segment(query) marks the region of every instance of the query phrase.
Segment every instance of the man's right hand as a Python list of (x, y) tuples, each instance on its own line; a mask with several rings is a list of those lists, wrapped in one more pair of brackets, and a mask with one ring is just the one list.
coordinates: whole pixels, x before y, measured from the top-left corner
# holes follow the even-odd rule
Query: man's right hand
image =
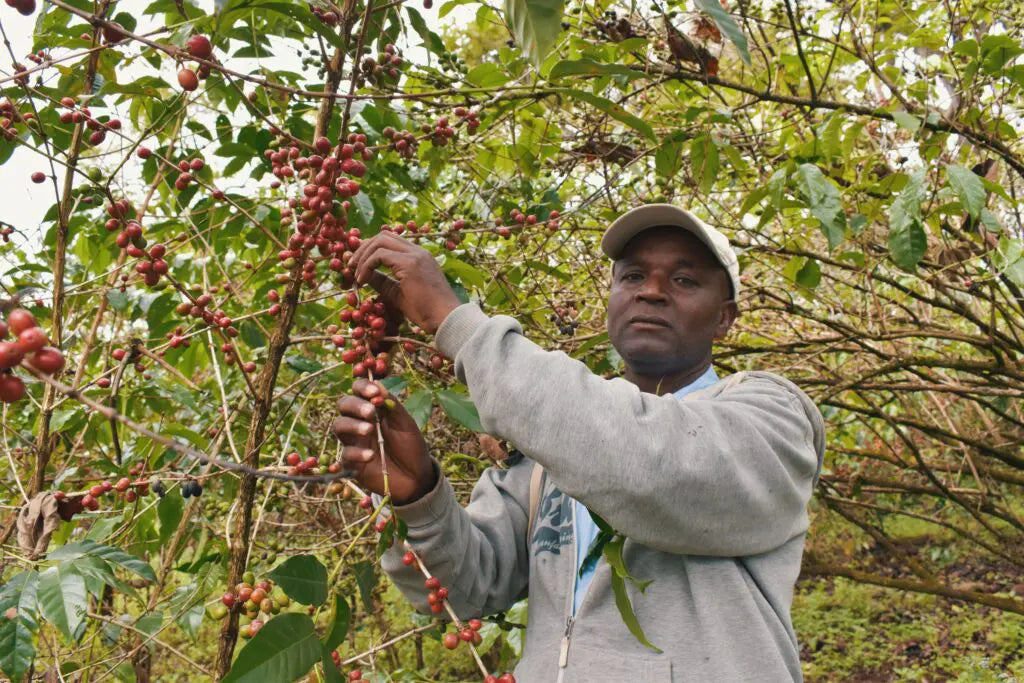
[[(411, 414), (378, 383), (361, 378), (352, 383), (353, 394), (339, 399), (338, 406), (340, 414), (332, 423), (332, 430), (343, 444), (342, 458), (344, 465), (355, 473), (355, 478), (360, 484), (374, 493), (385, 495), (384, 477), (376, 424), (379, 418), (383, 437), (389, 488), (393, 503), (399, 506), (413, 502), (433, 489), (436, 484), (436, 474), (423, 436)], [(371, 402), (376, 396), (387, 400), (389, 405), (377, 408)]]

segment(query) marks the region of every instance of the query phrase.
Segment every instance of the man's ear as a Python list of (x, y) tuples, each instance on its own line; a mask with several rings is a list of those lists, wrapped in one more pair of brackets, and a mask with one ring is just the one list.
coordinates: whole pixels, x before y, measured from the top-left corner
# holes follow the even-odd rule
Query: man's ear
[(731, 299), (722, 303), (720, 311), (720, 319), (715, 331), (714, 339), (720, 339), (725, 337), (734, 322), (738, 316), (738, 307), (735, 301)]

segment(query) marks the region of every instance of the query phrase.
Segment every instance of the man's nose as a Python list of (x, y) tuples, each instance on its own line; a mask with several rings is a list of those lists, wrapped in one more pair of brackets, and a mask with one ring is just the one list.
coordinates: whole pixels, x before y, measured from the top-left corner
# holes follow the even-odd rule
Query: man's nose
[(642, 300), (650, 302), (664, 302), (667, 298), (666, 289), (667, 283), (664, 278), (653, 276), (648, 276), (637, 291), (636, 296), (638, 300)]

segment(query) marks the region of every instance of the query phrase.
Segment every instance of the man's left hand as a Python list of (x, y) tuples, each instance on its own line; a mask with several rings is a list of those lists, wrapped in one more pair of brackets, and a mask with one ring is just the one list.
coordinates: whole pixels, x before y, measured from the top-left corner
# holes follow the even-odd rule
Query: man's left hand
[[(354, 253), (349, 264), (354, 270), (356, 282), (360, 284), (369, 283), (388, 304), (400, 310), (405, 318), (433, 335), (448, 314), (461, 304), (432, 255), (426, 250), (389, 231), (383, 231), (377, 235), (363, 242)], [(376, 269), (381, 266), (390, 268), (392, 278)]]

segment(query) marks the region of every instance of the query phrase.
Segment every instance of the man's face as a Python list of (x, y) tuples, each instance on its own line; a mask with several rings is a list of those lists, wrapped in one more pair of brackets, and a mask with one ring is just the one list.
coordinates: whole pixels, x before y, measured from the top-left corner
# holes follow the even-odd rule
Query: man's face
[(674, 226), (647, 229), (632, 239), (614, 265), (608, 308), (608, 326), (611, 342), (630, 368), (640, 375), (663, 375), (686, 370), (710, 358), (711, 340), (725, 335), (736, 316), (736, 304), (730, 299), (728, 275), (706, 246), (690, 233)]

